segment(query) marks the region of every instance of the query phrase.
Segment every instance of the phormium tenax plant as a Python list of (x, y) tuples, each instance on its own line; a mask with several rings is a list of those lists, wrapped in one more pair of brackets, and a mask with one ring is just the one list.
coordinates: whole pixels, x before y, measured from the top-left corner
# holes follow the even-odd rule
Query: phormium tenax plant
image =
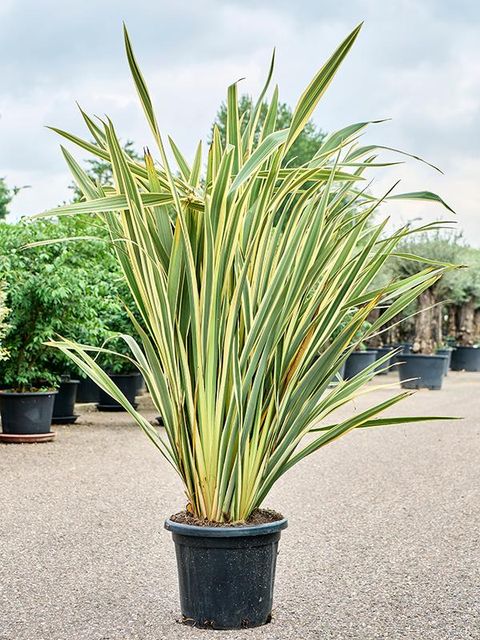
[[(318, 72), (298, 100), (289, 126), (280, 130), (276, 124), (278, 89), (266, 99), (273, 71), (273, 59), (264, 89), (245, 118), (240, 121), (236, 83), (228, 87), (226, 143), (214, 127), (204, 174), (201, 143), (191, 164), (174, 143), (170, 144), (175, 163), (172, 167), (149, 94), (125, 31), (127, 57), (140, 100), (156, 144), (155, 155), (147, 150), (143, 162), (135, 161), (123, 151), (111, 120), (96, 120), (81, 112), (93, 143), (55, 128), (61, 136), (112, 165), (114, 188), (94, 184), (68, 150), (63, 153), (84, 201), (45, 212), (43, 216), (70, 216), (92, 211), (104, 223), (142, 323), (131, 317), (140, 339), (122, 336), (130, 351), (129, 362), (142, 374), (166, 429), (160, 433), (139, 413), (97, 362), (99, 350), (64, 339), (51, 342), (130, 413), (182, 480), (187, 500), (184, 511), (165, 521), (177, 546), (182, 614), (186, 623), (225, 629), (264, 624), (270, 619), (276, 551), (281, 530), (288, 524), (281, 515), (260, 509), (275, 482), (298, 462), (354, 429), (433, 419), (429, 417), (378, 417), (411, 393), (406, 390), (345, 419), (335, 419), (335, 410), (368, 391), (366, 385), (391, 356), (387, 354), (348, 379), (329, 385), (351, 353), (381, 331), (383, 326), (438, 280), (449, 266), (429, 263), (414, 274), (375, 287), (376, 277), (396, 252), (400, 243), (416, 231), (408, 226), (389, 232), (378, 206), (394, 199), (419, 199), (446, 204), (432, 192), (371, 194), (366, 174), (389, 163), (378, 160), (378, 147), (361, 145), (359, 138), (370, 122), (355, 123), (325, 137), (307, 162), (293, 167), (284, 161), (359, 33), (360, 25), (349, 34)], [(378, 305), (386, 308), (372, 324), (364, 322)], [(268, 101), (267, 113), (259, 126), (259, 113)]]

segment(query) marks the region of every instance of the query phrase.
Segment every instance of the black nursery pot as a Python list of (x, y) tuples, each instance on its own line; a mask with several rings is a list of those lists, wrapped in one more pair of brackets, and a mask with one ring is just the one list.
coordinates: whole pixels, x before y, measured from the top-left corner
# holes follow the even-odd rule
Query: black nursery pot
[(371, 364), (375, 362), (377, 355), (377, 350), (366, 350), (364, 351), (354, 351), (347, 358), (345, 366), (345, 379), (351, 379)]
[(436, 355), (440, 355), (445, 357), (446, 358), (445, 363), (444, 374), (446, 377), (451, 366), (452, 354), (452, 348), (447, 348), (445, 349), (437, 349), (436, 351)]
[[(391, 352), (396, 348), (391, 345), (387, 345), (389, 346), (379, 347), (376, 351), (376, 358), (377, 360), (382, 357)], [(381, 369), (392, 364), (392, 357), (385, 362), (381, 365)], [(376, 375), (386, 375), (389, 371), (378, 371)]]
[(467, 346), (458, 346), (452, 351), (451, 366), (452, 371), (459, 371), (476, 372), (480, 371), (480, 348)]
[[(446, 356), (438, 355), (404, 354), (402, 356), (403, 364), (398, 368), (401, 386), (407, 389), (418, 389), (425, 388), (433, 390), (440, 390), (441, 388), (444, 375)], [(417, 378), (412, 380), (407, 380), (411, 378)]]
[[(138, 406), (135, 400), (138, 390), (138, 379), (140, 375), (139, 373), (132, 373), (128, 374), (109, 374), (109, 376), (122, 392), (130, 403), (135, 407)], [(100, 387), (99, 392), (99, 401), (96, 408), (101, 411), (124, 411), (124, 408), (118, 402), (102, 389)]]
[(49, 433), (52, 419), (54, 401), (57, 391), (39, 392), (29, 392), (19, 393), (7, 391), (0, 391), (0, 409), (2, 424), (2, 430), (4, 434), (26, 435), (43, 434)]
[(99, 392), (100, 390), (98, 386), (94, 381), (89, 378), (85, 378), (80, 380), (78, 385), (77, 392), (76, 403), (98, 403), (99, 399)]
[(74, 407), (75, 405), (79, 380), (68, 380), (60, 383), (57, 395), (55, 396), (54, 403), (52, 421), (54, 423), (74, 422), (78, 418), (74, 414)]
[(204, 527), (177, 523), (169, 519), (165, 523), (165, 528), (172, 532), (176, 550), (181, 610), (184, 623), (198, 627), (228, 630), (260, 626), (269, 622), (271, 618), (276, 561), (281, 530), (287, 527), (287, 519), (261, 525), (240, 527)]

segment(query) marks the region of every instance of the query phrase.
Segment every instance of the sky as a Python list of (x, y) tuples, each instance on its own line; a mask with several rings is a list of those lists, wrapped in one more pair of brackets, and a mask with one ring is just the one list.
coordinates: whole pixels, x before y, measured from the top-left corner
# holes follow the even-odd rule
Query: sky
[[(56, 206), (71, 197), (69, 175), (59, 149), (60, 138), (45, 126), (52, 125), (86, 137), (76, 102), (90, 114), (111, 117), (122, 140), (132, 139), (138, 149), (153, 145), (130, 77), (123, 48), (122, 21), (126, 22), (136, 54), (151, 91), (162, 133), (171, 135), (185, 154), (192, 157), (199, 138), (206, 140), (215, 114), (229, 84), (241, 78), (240, 91), (255, 95), (262, 87), (273, 47), (277, 48), (275, 77), (282, 100), (294, 106), (306, 85), (341, 40), (361, 21), (365, 23), (357, 40), (313, 116), (315, 123), (328, 133), (353, 122), (391, 118), (385, 123), (373, 125), (365, 135), (365, 142), (395, 147), (422, 157), (440, 167), (443, 175), (413, 160), (379, 173), (372, 190), (380, 195), (400, 178), (399, 191), (431, 190), (440, 194), (456, 212), (455, 216), (430, 203), (390, 203), (387, 210), (395, 226), (410, 220), (455, 220), (469, 243), (480, 247), (480, 3), (476, 0), (345, 0), (341, 2), (314, 0), (204, 0), (167, 2), (163, 0), (0, 0), (0, 174), (10, 186), (30, 185), (19, 193), (11, 205), (11, 220)], [(394, 160), (393, 154), (385, 152), (384, 159)], [(80, 161), (88, 157), (74, 151)]]

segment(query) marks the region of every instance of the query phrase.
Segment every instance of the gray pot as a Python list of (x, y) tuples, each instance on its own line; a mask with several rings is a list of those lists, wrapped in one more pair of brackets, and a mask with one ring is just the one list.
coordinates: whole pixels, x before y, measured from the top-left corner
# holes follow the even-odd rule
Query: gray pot
[(401, 359), (405, 362), (398, 368), (401, 386), (407, 389), (418, 389), (425, 388), (433, 390), (441, 390), (447, 356), (437, 355), (407, 354), (403, 354)]
[(366, 350), (364, 351), (358, 351), (352, 352), (346, 360), (345, 369), (345, 379), (350, 379), (362, 371), (367, 367), (375, 362), (377, 355), (377, 350)]

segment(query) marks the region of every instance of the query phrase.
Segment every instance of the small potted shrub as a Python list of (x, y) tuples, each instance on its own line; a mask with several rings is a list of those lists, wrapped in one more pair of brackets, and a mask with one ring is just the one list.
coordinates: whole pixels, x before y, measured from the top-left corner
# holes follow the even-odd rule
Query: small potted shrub
[[(127, 56), (137, 89), (160, 156), (156, 163), (148, 150), (143, 161), (134, 161), (124, 153), (111, 120), (98, 124), (83, 114), (94, 144), (57, 130), (67, 138), (111, 163), (115, 182), (111, 190), (93, 183), (69, 153), (66, 159), (85, 201), (41, 214), (45, 217), (94, 211), (108, 231), (134, 305), (131, 316), (139, 338), (122, 336), (131, 353), (124, 356), (143, 376), (165, 427), (160, 431), (141, 415), (99, 363), (105, 348), (89, 347), (63, 338), (52, 342), (129, 413), (181, 477), (187, 499), (184, 510), (165, 520), (176, 546), (182, 616), (186, 624), (223, 629), (259, 626), (270, 621), (275, 567), (280, 534), (288, 522), (281, 514), (261, 508), (275, 482), (297, 462), (354, 429), (428, 419), (416, 417), (377, 417), (411, 392), (404, 391), (343, 419), (331, 417), (332, 412), (370, 389), (364, 387), (388, 359), (375, 361), (348, 380), (328, 386), (347, 358), (442, 276), (445, 266), (429, 264), (408, 279), (396, 278), (380, 289), (372, 285), (383, 267), (412, 229), (405, 227), (388, 234), (384, 222), (372, 220), (380, 199), (366, 193), (363, 172), (375, 168), (375, 149), (359, 145), (359, 136), (368, 123), (354, 124), (326, 137), (306, 164), (292, 168), (285, 159), (358, 34), (358, 27), (345, 39), (302, 94), (286, 129), (276, 129), (277, 91), (265, 108), (267, 85), (252, 110), (240, 121), (236, 83), (228, 89), (226, 145), (215, 127), (202, 176), (201, 146), (192, 165), (173, 145), (176, 167), (171, 167), (146, 86), (126, 35)], [(441, 201), (433, 193), (398, 194), (398, 197)], [(370, 326), (364, 323), (376, 306), (388, 307)]]
[[(87, 287), (85, 279), (72, 263), (72, 258), (68, 252), (67, 244), (43, 245), (53, 237), (58, 237), (58, 226), (47, 221), (38, 221), (33, 223), (21, 222), (14, 224), (0, 223), (0, 278), (6, 285), (6, 303), (9, 309), (8, 329), (4, 338), (4, 346), (8, 352), (8, 357), (0, 363), (0, 377), (3, 389), (0, 393), (0, 404), (4, 440), (33, 441), (52, 439), (53, 435), (50, 429), (55, 398), (61, 379), (62, 367), (67, 366), (65, 357), (60, 357), (44, 343), (58, 334), (75, 336), (78, 325), (87, 326), (90, 319), (90, 313), (86, 303)], [(31, 249), (25, 248), (29, 242), (43, 243)]]

